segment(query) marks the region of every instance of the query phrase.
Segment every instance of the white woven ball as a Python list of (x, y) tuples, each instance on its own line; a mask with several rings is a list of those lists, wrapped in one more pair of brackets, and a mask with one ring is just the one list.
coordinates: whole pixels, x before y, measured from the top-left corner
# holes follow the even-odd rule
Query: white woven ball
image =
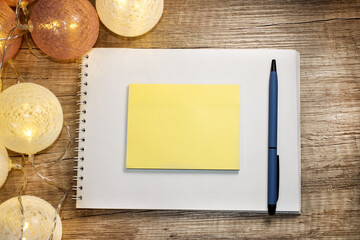
[(0, 93), (0, 141), (7, 148), (16, 152), (28, 154), (34, 154), (50, 146), (58, 138), (63, 126), (63, 115), (62, 108), (58, 100), (54, 94), (46, 88), (34, 83), (20, 83), (12, 86)]
[(1, 188), (3, 184), (4, 184), (6, 180), (11, 167), (10, 160), (9, 160), (7, 151), (4, 146), (0, 144), (0, 188)]
[[(23, 239), (30, 240), (39, 240), (48, 239), (51, 233), (52, 225), (55, 214), (55, 210), (51, 204), (40, 198), (33, 196), (22, 196), (22, 201), (24, 208), (25, 221), (24, 228)], [(13, 239), (19, 239), (20, 233), (21, 220), (22, 218), (20, 210), (20, 205), (17, 196), (6, 201), (0, 205), (0, 239), (4, 239), (8, 240)], [(62, 224), (59, 215), (57, 215), (57, 219), (56, 226), (53, 237), (53, 240), (60, 240), (62, 236)]]
[(117, 34), (128, 37), (133, 37), (141, 35), (151, 30), (157, 23), (160, 19), (163, 12), (164, 0), (96, 0), (96, 8), (100, 19), (107, 28)]

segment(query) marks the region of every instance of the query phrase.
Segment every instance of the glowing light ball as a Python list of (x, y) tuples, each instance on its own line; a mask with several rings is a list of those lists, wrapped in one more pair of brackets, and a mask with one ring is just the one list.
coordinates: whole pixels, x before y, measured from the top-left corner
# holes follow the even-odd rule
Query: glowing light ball
[[(25, 221), (24, 226), (23, 239), (31, 240), (36, 239), (48, 239), (51, 233), (52, 225), (55, 215), (55, 210), (51, 204), (40, 198), (33, 196), (22, 196), (22, 201), (24, 208)], [(0, 205), (0, 239), (19, 239), (22, 218), (20, 210), (20, 205), (17, 196), (6, 201)], [(57, 215), (57, 219), (56, 226), (53, 237), (53, 240), (60, 240), (62, 236), (62, 224), (59, 215)]]
[(61, 106), (55, 95), (47, 89), (39, 85), (32, 83), (19, 83), (8, 88), (0, 94), (0, 141), (9, 149), (16, 152), (28, 154), (34, 154), (50, 146), (57, 138), (62, 130), (63, 122), (63, 114)]
[[(15, 14), (13, 10), (4, 2), (0, 0), (0, 38), (7, 38), (10, 30), (15, 27)], [(5, 57), (5, 62), (13, 58), (19, 49), (21, 43), (22, 37), (18, 37), (18, 38), (10, 40), (8, 48)], [(6, 41), (0, 41), (0, 60), (2, 57), (3, 53), (3, 49), (6, 43)], [(19, 31), (15, 31), (14, 34), (15, 35), (19, 33)]]
[(93, 46), (98, 38), (99, 30), (99, 20), (96, 11), (92, 5), (88, 0), (38, 0), (32, 10), (29, 23), (30, 31), (33, 39), (36, 44), (43, 52), (52, 57), (63, 60), (71, 60), (82, 56), (88, 52)]
[[(16, 6), (18, 4), (18, 0), (5, 0), (6, 3), (10, 6)], [(26, 5), (34, 1), (35, 0), (22, 0), (21, 4), (26, 4)]]
[(7, 178), (8, 174), (8, 173), (11, 169), (11, 162), (9, 158), (8, 157), (7, 151), (3, 145), (0, 145), (0, 189), (5, 182)]
[(162, 16), (163, 10), (164, 0), (96, 0), (96, 7), (100, 18), (104, 25), (110, 30), (119, 35), (129, 37), (133, 37), (141, 35), (151, 30), (155, 26)]

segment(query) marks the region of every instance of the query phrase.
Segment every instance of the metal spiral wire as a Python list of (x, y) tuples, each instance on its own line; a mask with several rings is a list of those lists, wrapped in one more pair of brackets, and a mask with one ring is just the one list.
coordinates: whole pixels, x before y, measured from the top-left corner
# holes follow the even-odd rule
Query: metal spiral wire
[(83, 163), (85, 159), (82, 154), (85, 150), (83, 144), (86, 140), (84, 135), (86, 131), (86, 106), (88, 103), (86, 97), (88, 94), (87, 88), (89, 83), (86, 78), (89, 76), (88, 72), (86, 71), (89, 66), (86, 62), (90, 55), (86, 55), (83, 59), (83, 63), (78, 67), (81, 69), (81, 73), (78, 75), (81, 81), (77, 84), (81, 89), (77, 92), (77, 96), (81, 99), (76, 103), (79, 107), (76, 113), (80, 116), (76, 122), (79, 126), (75, 130), (80, 136), (73, 141), (79, 145), (73, 150), (78, 154), (73, 160), (78, 164), (73, 169), (77, 174), (72, 179), (77, 182), (71, 189), (76, 192), (72, 197), (72, 199), (77, 200), (82, 200), (83, 197), (80, 193), (83, 189), (81, 182), (84, 178), (81, 173), (84, 169)]

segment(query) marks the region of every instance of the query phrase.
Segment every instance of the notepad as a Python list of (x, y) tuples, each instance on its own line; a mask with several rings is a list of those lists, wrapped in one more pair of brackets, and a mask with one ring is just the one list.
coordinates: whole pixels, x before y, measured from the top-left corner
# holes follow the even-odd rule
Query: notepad
[(128, 109), (128, 117), (126, 163), (126, 168), (161, 169), (198, 169), (221, 170), (239, 170), (240, 148), (240, 85), (175, 84), (130, 84), (129, 88)]
[[(280, 169), (279, 200), (277, 206), (277, 213), (300, 213), (301, 204), (300, 109), (300, 62), (299, 53), (293, 50), (259, 49), (135, 49), (113, 48), (95, 48), (82, 60), (81, 69), (79, 124), (77, 167), (76, 208), (132, 209), (235, 210), (267, 213), (268, 132), (269, 78), (272, 59), (276, 59), (278, 79), (278, 152), (280, 156)], [(171, 85), (177, 89), (179, 85), (195, 89), (197, 84), (199, 88), (216, 85), (216, 89), (228, 86), (232, 91), (240, 85), (240, 131), (233, 131), (240, 136), (237, 148), (240, 152), (239, 170), (233, 170), (127, 168), (127, 153), (128, 147), (138, 151), (144, 151), (127, 139), (131, 129), (132, 120), (128, 116), (129, 110), (133, 107), (130, 103), (134, 85), (150, 88), (140, 96), (149, 98), (153, 95), (160, 101), (172, 99), (173, 95), (166, 97), (162, 94), (155, 94), (156, 84), (167, 88)], [(197, 91), (200, 96), (208, 96), (207, 91)], [(194, 98), (187, 98), (191, 107), (194, 102)], [(150, 123), (159, 127), (157, 120), (153, 119)], [(170, 109), (179, 115), (172, 104)], [(141, 124), (145, 124), (149, 120), (144, 118)], [(179, 147), (172, 140), (172, 146)], [(152, 109), (159, 103), (154, 103)], [(220, 104), (222, 110), (225, 104)], [(152, 129), (152, 134), (158, 133)], [(139, 93), (135, 100), (139, 100)], [(195, 154), (191, 151), (191, 158)]]

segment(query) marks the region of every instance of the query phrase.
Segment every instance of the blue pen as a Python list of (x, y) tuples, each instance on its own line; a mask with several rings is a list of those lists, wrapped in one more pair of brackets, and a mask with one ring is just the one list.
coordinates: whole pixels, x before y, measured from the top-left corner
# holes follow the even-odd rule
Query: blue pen
[(268, 211), (269, 215), (274, 215), (276, 211), (276, 206), (279, 194), (279, 157), (277, 154), (277, 136), (278, 114), (278, 83), (276, 66), (276, 62), (273, 58), (271, 68), (269, 88), (269, 122), (268, 131), (269, 129), (268, 138)]

